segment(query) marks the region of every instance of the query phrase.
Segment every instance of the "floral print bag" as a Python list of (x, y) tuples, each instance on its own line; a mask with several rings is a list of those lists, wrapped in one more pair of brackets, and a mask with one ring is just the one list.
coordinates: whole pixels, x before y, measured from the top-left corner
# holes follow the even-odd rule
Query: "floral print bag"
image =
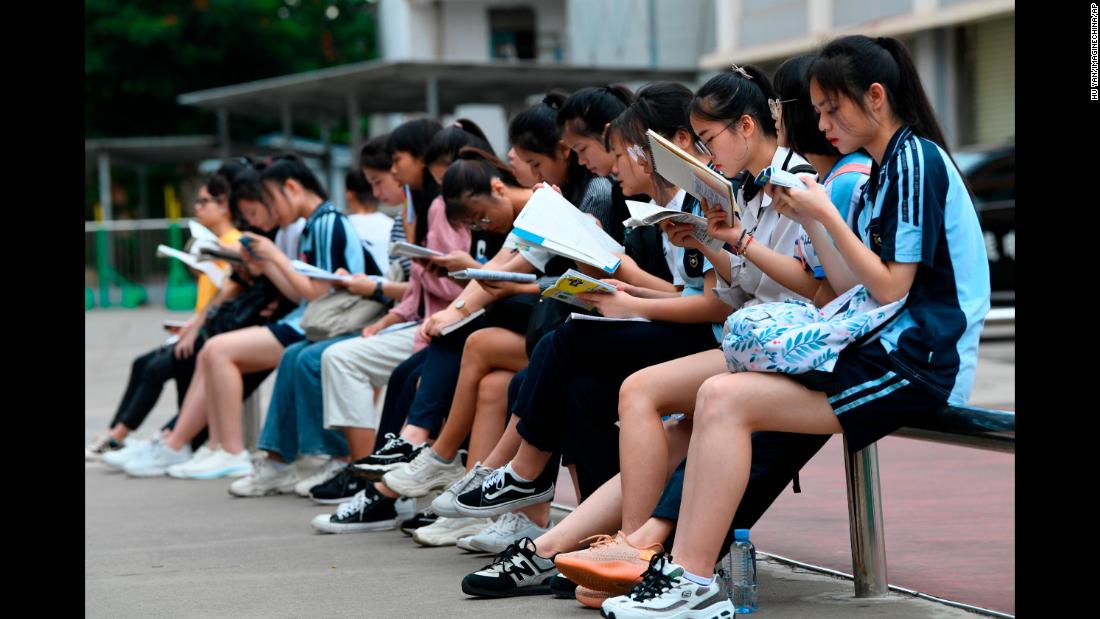
[(765, 303), (742, 308), (728, 317), (725, 324), (722, 345), (727, 367), (732, 372), (756, 371), (801, 374), (813, 371), (831, 372), (841, 352), (851, 344), (863, 345), (876, 338), (880, 330), (892, 321), (903, 309), (907, 297), (885, 305), (878, 304), (863, 285), (856, 285), (822, 308), (817, 308), (811, 302), (792, 299), (782, 302)]

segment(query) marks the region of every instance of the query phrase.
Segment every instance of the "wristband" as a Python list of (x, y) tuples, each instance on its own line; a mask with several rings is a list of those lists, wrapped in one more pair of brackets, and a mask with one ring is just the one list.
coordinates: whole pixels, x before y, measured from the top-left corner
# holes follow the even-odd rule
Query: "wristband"
[(384, 279), (376, 277), (372, 277), (376, 284), (375, 290), (372, 293), (370, 297), (371, 300), (382, 302), (385, 298), (383, 290)]

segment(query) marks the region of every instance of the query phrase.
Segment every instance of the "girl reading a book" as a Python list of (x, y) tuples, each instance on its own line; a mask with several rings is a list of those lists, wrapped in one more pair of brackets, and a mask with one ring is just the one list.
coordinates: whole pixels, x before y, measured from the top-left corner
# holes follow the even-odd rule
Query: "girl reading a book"
[[(845, 220), (813, 175), (800, 175), (808, 190), (776, 189), (776, 209), (803, 222), (835, 291), (861, 283), (880, 304), (907, 298), (904, 311), (882, 331), (877, 341), (843, 350), (831, 374), (724, 373), (705, 380), (693, 401), (683, 401), (677, 409), (694, 417), (678, 534), (670, 557), (656, 560), (649, 569), (667, 576), (672, 586), (662, 593), (612, 598), (602, 608), (618, 617), (669, 617), (662, 609), (687, 588), (717, 590), (712, 573), (725, 529), (742, 498), (751, 460), (751, 434), (762, 430), (822, 434), (844, 432), (853, 451), (948, 403), (964, 403), (970, 390), (982, 320), (989, 306), (988, 269), (979, 223), (963, 181), (945, 149), (943, 137), (907, 50), (896, 39), (850, 36), (831, 41), (809, 65), (811, 102), (820, 114), (819, 127), (842, 154), (865, 149), (874, 161), (866, 191)], [(737, 147), (735, 139), (719, 137), (713, 151)], [(696, 130), (718, 131), (702, 116)], [(633, 501), (625, 484), (627, 464), (624, 460), (624, 495)], [(623, 426), (643, 423), (623, 417)], [(967, 263), (966, 271), (950, 266)]]
[[(368, 182), (374, 195), (382, 204), (393, 205), (404, 204), (407, 196), (404, 187), (396, 178), (392, 171), (392, 157), (387, 146), (389, 133), (371, 138), (362, 148), (360, 154), (360, 169)], [(405, 221), (407, 209), (403, 207), (390, 233), (390, 243), (407, 240)], [(407, 283), (411, 266), (410, 258), (390, 255), (390, 260), (399, 262), (402, 269), (402, 280)], [(388, 294), (389, 298), (396, 299), (403, 295)]]

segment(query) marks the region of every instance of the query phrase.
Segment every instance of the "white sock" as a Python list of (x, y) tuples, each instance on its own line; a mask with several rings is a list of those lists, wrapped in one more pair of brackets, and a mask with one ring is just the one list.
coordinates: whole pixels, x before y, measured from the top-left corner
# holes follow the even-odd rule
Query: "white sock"
[(276, 471), (280, 471), (285, 469), (289, 466), (286, 462), (281, 462), (271, 459), (269, 459), (270, 464), (272, 464)]
[(446, 464), (450, 464), (454, 462), (454, 457), (448, 460), (441, 457), (434, 449), (429, 447), (429, 450), (434, 459), (441, 463)]
[(704, 577), (693, 574), (685, 570), (683, 573), (684, 578), (696, 584), (703, 586), (708, 586), (714, 584), (714, 574), (708, 577)]
[(518, 480), (525, 483), (532, 483), (533, 480), (528, 479), (524, 478), (515, 472), (510, 461), (505, 467), (505, 471), (513, 477)]

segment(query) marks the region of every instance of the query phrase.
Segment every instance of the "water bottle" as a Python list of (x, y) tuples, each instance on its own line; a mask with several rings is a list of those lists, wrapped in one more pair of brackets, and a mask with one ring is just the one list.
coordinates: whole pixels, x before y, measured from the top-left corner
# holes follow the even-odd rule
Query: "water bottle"
[(731, 546), (727, 561), (726, 571), (729, 579), (728, 594), (737, 614), (745, 614), (754, 612), (758, 608), (757, 599), (757, 580), (755, 548), (749, 539), (749, 529), (736, 529), (735, 534), (735, 541)]

